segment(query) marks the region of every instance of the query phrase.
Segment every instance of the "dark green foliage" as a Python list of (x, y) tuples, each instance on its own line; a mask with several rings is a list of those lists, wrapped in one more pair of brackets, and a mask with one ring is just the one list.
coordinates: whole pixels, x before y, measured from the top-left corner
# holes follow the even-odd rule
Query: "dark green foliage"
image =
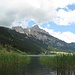
[(36, 42), (40, 40), (38, 40), (33, 38), (32, 36), (28, 37), (27, 35), (23, 34), (21, 34), (13, 30), (7, 28), (1, 27), (0, 28), (0, 43), (4, 45), (5, 46), (8, 44), (14, 47), (15, 48), (16, 48), (24, 52), (32, 54), (39, 54), (44, 50), (43, 46), (44, 47), (41, 43), (42, 42)]
[(0, 44), (1, 44), (5, 47), (7, 47), (7, 50), (10, 51), (10, 49), (8, 45), (10, 45), (15, 48), (17, 48), (14, 50), (18, 49), (22, 51), (27, 53), (28, 54), (39, 54), (47, 52), (49, 54), (50, 51), (55, 50), (66, 51), (64, 50), (69, 51), (74, 51), (75, 49), (75, 44), (68, 44), (63, 41), (60, 40), (48, 34), (44, 33), (41, 32), (41, 34), (39, 31), (39, 35), (40, 34), (47, 36), (49, 38), (46, 40), (40, 40), (35, 37), (35, 36), (23, 34), (19, 33), (14, 30), (8, 29), (10, 28), (0, 27)]

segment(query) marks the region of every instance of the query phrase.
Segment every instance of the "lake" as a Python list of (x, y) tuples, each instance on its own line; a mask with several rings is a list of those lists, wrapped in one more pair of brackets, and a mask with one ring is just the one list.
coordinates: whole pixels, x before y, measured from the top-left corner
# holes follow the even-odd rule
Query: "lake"
[[(28, 55), (27, 57), (29, 57), (27, 63), (26, 62), (26, 61), (24, 62), (26, 63), (22, 63), (18, 64), (18, 63), (13, 64), (13, 66), (9, 64), (10, 65), (6, 65), (9, 63), (2, 64), (2, 67), (0, 64), (0, 75), (75, 75), (75, 59), (74, 58), (75, 56), (73, 56), (71, 57), (70, 55), (66, 56), (67, 55), (56, 56), (52, 56), (46, 55), (48, 56), (43, 56), (37, 55), (39, 56), (33, 55)], [(25, 60), (26, 59), (27, 60), (26, 58), (24, 59), (22, 60)], [(30, 57), (30, 61), (29, 59)]]

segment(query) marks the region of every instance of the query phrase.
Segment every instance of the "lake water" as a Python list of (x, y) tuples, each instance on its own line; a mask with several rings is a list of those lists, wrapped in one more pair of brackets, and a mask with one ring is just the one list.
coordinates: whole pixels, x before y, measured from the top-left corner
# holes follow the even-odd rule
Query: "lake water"
[[(4, 64), (3, 67), (0, 68), (0, 75), (75, 75), (75, 69), (73, 68), (69, 69), (71, 68), (69, 67), (64, 66), (65, 64), (65, 62), (64, 65), (63, 64), (63, 63), (60, 62), (61, 65), (59, 65), (59, 67), (56, 65), (55, 65), (55, 62), (49, 61), (51, 59), (49, 57), (51, 56), (46, 56), (47, 59), (43, 59), (46, 57), (44, 55), (41, 59), (41, 56), (29, 56), (30, 58), (30, 63), (24, 66), (24, 63), (22, 66), (16, 65), (14, 67), (14, 65), (11, 67), (6, 67)], [(59, 63), (56, 63), (57, 64)]]

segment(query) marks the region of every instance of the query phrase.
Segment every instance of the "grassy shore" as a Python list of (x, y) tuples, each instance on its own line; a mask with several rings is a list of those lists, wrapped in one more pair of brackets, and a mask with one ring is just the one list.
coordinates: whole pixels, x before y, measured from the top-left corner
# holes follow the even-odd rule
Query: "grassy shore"
[(12, 50), (11, 48), (9, 52), (6, 47), (5, 49), (4, 47), (0, 45), (0, 75), (11, 75), (15, 74), (13, 75), (18, 74), (19, 75), (22, 68), (23, 69), (24, 68), (25, 70), (26, 66), (30, 63), (30, 57), (26, 56), (25, 53), (22, 52), (18, 50)]
[[(52, 69), (53, 70), (57, 71), (57, 75), (70, 75), (68, 74), (71, 73), (75, 74), (75, 54), (59, 54), (55, 56), (41, 57), (39, 59), (40, 63), (45, 66)], [(58, 74), (58, 73), (59, 73), (60, 74)]]

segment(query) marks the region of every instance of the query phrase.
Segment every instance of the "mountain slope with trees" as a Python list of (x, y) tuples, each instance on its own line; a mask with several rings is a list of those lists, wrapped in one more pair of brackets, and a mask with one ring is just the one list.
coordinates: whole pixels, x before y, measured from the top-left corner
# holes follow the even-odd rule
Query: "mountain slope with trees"
[(54, 37), (49, 34), (45, 31), (41, 29), (36, 26), (36, 27), (31, 28), (29, 31), (32, 30), (31, 33), (24, 33), (28, 31), (25, 30), (27, 29), (22, 30), (25, 32), (23, 33), (15, 32), (17, 31), (13, 30), (8, 28), (2, 27), (0, 27), (0, 44), (2, 44), (4, 46), (10, 45), (15, 48), (20, 50), (29, 54), (40, 54), (46, 52), (44, 51), (57, 50), (64, 51), (62, 50), (66, 51), (65, 50), (69, 51), (70, 50), (74, 51), (75, 49), (75, 44), (74, 43), (70, 44), (69, 44)]

